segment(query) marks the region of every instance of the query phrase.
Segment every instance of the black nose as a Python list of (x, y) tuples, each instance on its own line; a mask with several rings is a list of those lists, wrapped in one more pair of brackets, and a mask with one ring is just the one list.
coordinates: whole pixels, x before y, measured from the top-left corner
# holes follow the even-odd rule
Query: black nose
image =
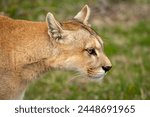
[(113, 66), (102, 66), (102, 68), (105, 72), (109, 71), (112, 67)]

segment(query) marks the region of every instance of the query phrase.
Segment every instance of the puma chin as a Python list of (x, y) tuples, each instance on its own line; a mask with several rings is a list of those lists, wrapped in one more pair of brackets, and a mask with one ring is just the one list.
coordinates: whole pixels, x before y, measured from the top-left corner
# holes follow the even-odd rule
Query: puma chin
[(98, 70), (100, 71), (95, 75), (90, 77), (93, 79), (100, 79), (105, 78), (103, 77), (107, 74), (106, 73), (105, 71), (101, 69), (102, 70)]

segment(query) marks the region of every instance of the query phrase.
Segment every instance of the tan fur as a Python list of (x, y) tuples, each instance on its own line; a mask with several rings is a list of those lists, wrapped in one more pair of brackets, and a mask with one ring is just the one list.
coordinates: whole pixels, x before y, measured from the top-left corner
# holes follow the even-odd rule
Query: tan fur
[[(101, 46), (103, 46), (101, 38), (88, 26), (77, 20), (71, 20), (60, 24), (62, 32), (61, 33), (62, 39), (53, 39), (53, 33), (50, 33), (48, 29), (48, 24), (45, 22), (36, 22), (21, 20), (15, 20), (4, 16), (0, 16), (0, 99), (20, 99), (28, 84), (34, 79), (38, 78), (42, 74), (51, 69), (55, 69), (57, 68), (62, 69), (75, 70), (80, 72), (88, 77), (94, 78), (98, 73), (102, 66), (112, 66), (109, 60), (104, 54)], [(90, 55), (84, 50), (88, 48), (95, 48), (96, 50), (97, 56)]]

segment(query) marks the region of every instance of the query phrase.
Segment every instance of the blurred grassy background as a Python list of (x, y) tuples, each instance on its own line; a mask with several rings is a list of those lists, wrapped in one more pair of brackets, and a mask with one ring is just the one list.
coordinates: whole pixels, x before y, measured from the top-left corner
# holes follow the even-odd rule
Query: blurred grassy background
[(150, 0), (83, 0), (85, 1), (77, 0), (31, 0), (0, 0), (0, 14), (9, 16), (13, 18), (30, 20), (37, 21), (44, 21), (46, 16), (47, 12), (51, 12), (61, 21), (71, 18), (81, 9), (84, 4), (89, 4), (92, 11), (92, 15), (90, 21), (92, 25), (102, 37), (104, 41), (105, 47), (105, 51), (111, 60), (113, 65), (113, 69), (107, 74), (103, 81), (93, 81), (82, 78), (73, 78), (75, 73), (71, 72), (57, 71), (50, 71), (49, 73), (45, 74), (43, 78), (33, 83), (28, 89), (25, 95), (25, 99), (150, 99), (150, 46)]

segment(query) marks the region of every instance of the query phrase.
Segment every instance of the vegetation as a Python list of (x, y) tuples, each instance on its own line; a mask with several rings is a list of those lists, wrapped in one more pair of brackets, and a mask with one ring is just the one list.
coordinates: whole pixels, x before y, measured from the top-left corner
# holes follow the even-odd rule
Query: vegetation
[[(91, 20), (93, 27), (100, 34), (104, 41), (105, 47), (105, 52), (109, 57), (113, 65), (112, 70), (108, 73), (104, 79), (100, 81), (98, 80), (94, 81), (89, 79), (79, 78), (74, 77), (76, 73), (72, 72), (60, 71), (51, 71), (43, 76), (45, 77), (33, 83), (28, 89), (25, 95), (25, 99), (150, 99), (150, 78), (149, 74), (150, 68), (149, 62), (150, 58), (150, 20), (147, 16), (145, 19), (140, 18), (135, 21), (137, 22), (131, 21), (133, 25), (127, 25), (125, 21), (120, 23), (116, 23), (112, 25), (105, 25), (105, 21), (102, 25), (96, 25), (91, 17)], [(0, 2), (0, 14), (4, 14), (14, 18), (33, 20), (37, 20), (44, 21), (46, 13), (50, 11), (53, 12), (60, 21), (64, 19), (70, 18), (77, 13), (82, 6), (87, 3), (91, 3), (92, 9), (94, 9), (98, 1), (94, 0), (87, 0), (83, 1), (79, 0), (72, 0), (68, 1), (62, 0), (61, 1), (55, 0), (36, 0), (30, 1), (14, 0), (10, 1), (2, 0)], [(149, 0), (134, 0), (131, 4), (149, 5)], [(123, 1), (123, 2), (126, 0), (116, 0), (116, 3)], [(111, 5), (112, 3), (108, 1), (112, 1), (113, 0), (107, 0)], [(130, 12), (130, 7), (129, 10), (127, 8), (127, 12)], [(76, 4), (73, 6), (71, 5)]]

